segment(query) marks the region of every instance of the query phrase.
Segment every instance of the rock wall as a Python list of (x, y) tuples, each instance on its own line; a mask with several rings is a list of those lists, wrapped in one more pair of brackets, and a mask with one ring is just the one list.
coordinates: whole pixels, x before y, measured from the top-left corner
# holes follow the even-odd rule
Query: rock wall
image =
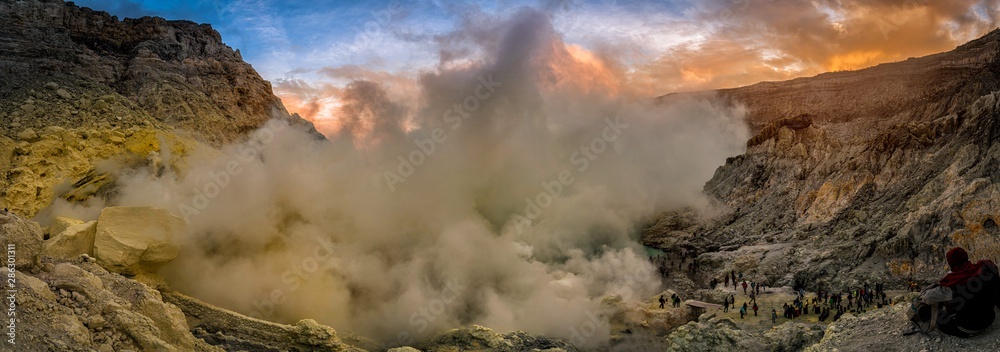
[(48, 126), (122, 128), (135, 126), (164, 128), (173, 127), (197, 132), (212, 144), (218, 145), (236, 140), (273, 118), (309, 124), (296, 116), (289, 115), (270, 87), (237, 52), (224, 44), (218, 32), (209, 25), (151, 17), (119, 19), (106, 13), (76, 6), (59, 0), (0, 1), (0, 60), (0, 122), (0, 134), (11, 137), (27, 128), (41, 129)]
[[(646, 231), (643, 241), (649, 245), (697, 253), (709, 272), (698, 277), (705, 281), (736, 269), (773, 284), (837, 290), (859, 285), (864, 281), (901, 285), (910, 278), (929, 283), (945, 273), (944, 254), (951, 246), (964, 245), (974, 258), (1000, 259), (1000, 201), (1000, 57), (1000, 31), (995, 31), (954, 51), (856, 71), (832, 73), (784, 82), (769, 82), (718, 92), (749, 107), (749, 122), (757, 129), (744, 154), (730, 158), (706, 184), (703, 191), (717, 203), (716, 214), (683, 224), (676, 223), (679, 214), (670, 214)], [(756, 261), (757, 265), (737, 267), (749, 259)]]

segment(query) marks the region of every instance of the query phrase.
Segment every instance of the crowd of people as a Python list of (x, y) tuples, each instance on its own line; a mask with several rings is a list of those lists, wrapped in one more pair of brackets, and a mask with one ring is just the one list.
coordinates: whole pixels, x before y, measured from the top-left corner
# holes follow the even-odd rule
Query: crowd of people
[(844, 314), (849, 312), (859, 314), (875, 308), (881, 308), (888, 304), (887, 297), (883, 284), (877, 283), (872, 287), (867, 283), (860, 287), (842, 292), (833, 293), (819, 289), (814, 297), (807, 299), (804, 289), (800, 288), (791, 304), (785, 303), (783, 307), (783, 317), (790, 319), (795, 319), (803, 315), (816, 314), (820, 322), (825, 322), (832, 317), (832, 321), (836, 321)]
[(699, 267), (697, 262), (693, 260), (689, 261), (686, 255), (681, 254), (676, 258), (671, 258), (665, 255), (650, 256), (650, 262), (654, 264), (657, 268), (657, 270), (663, 279), (669, 278), (672, 271), (676, 270), (677, 273), (691, 275), (696, 275)]
[[(819, 321), (824, 322), (828, 320), (836, 321), (845, 313), (862, 313), (875, 308), (881, 308), (888, 303), (883, 283), (876, 283), (873, 287), (866, 282), (862, 286), (849, 290), (833, 293), (820, 289), (815, 292), (815, 296), (807, 299), (805, 288), (796, 288), (795, 299), (784, 303), (780, 312), (772, 308), (771, 317), (772, 322), (776, 322), (779, 316), (791, 320), (796, 319), (804, 315), (815, 315)], [(757, 301), (758, 296), (767, 292), (768, 284), (746, 277), (743, 273), (732, 270), (721, 278), (713, 277), (709, 282), (709, 288), (727, 287), (732, 286), (734, 293), (742, 292), (748, 299), (738, 308), (735, 293), (724, 297), (722, 307), (724, 313), (738, 309), (741, 319), (751, 315), (758, 316), (761, 308)], [(663, 278), (669, 278), (673, 269), (683, 274), (694, 276), (698, 271), (697, 261), (681, 254), (673, 258), (663, 255), (650, 257), (651, 262), (655, 265)], [(668, 300), (674, 308), (679, 306), (680, 298), (675, 293), (669, 299), (660, 296), (660, 308), (664, 308)]]
[[(917, 323), (930, 321), (930, 329), (938, 328), (947, 333), (958, 336), (970, 336), (985, 330), (995, 320), (991, 307), (1000, 307), (1000, 271), (992, 261), (984, 260), (972, 263), (964, 249), (957, 247), (947, 253), (947, 261), (951, 270), (939, 283), (923, 290), (920, 300), (921, 307), (911, 320)], [(795, 288), (793, 301), (782, 303), (781, 317), (792, 320), (813, 314), (819, 322), (837, 321), (846, 313), (860, 314), (875, 309), (879, 309), (890, 304), (884, 283), (870, 284), (866, 282), (860, 286), (839, 292), (831, 292), (819, 287), (809, 298), (804, 287)], [(757, 317), (762, 308), (757, 301), (758, 296), (767, 292), (768, 284), (744, 276), (743, 272), (733, 270), (720, 277), (713, 277), (708, 283), (710, 288), (727, 290), (731, 284), (734, 292), (723, 297), (722, 311), (727, 314), (730, 309), (737, 309), (737, 295), (741, 292), (747, 298), (738, 309), (740, 318), (744, 319), (752, 313)], [(698, 262), (681, 255), (676, 262), (677, 270), (688, 275), (697, 282)], [(659, 269), (662, 276), (666, 279), (675, 262), (663, 256), (649, 258)], [(909, 291), (920, 291), (919, 285), (912, 278), (905, 287)], [(772, 323), (777, 323), (780, 314), (776, 307), (771, 309), (770, 319)], [(938, 314), (937, 309), (948, 318), (943, 323), (935, 324), (935, 318)], [(680, 307), (680, 298), (674, 293), (670, 298), (673, 307)], [(962, 292), (963, 289), (974, 293), (955, 298), (947, 293)], [(660, 296), (660, 308), (664, 308), (667, 298)], [(965, 286), (979, 285), (972, 291)], [(946, 297), (939, 302), (931, 297)], [(965, 308), (973, 305), (975, 309)]]

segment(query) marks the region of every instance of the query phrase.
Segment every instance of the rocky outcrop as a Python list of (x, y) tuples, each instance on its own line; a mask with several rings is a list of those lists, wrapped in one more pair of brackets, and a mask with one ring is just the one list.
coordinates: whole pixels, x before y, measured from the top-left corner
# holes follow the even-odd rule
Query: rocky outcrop
[[(79, 258), (83, 254), (90, 256), (94, 256), (94, 246), (96, 235), (97, 225), (97, 221), (83, 222), (78, 220), (61, 218), (65, 221), (56, 221), (50, 228), (51, 233), (57, 233), (45, 242), (44, 248), (41, 254), (50, 257), (68, 260)], [(66, 220), (75, 221), (75, 224), (70, 224)], [(63, 224), (68, 225), (63, 228)]]
[(108, 130), (94, 127), (68, 128), (50, 126), (33, 133), (38, 139), (11, 140), (0, 136), (0, 154), (4, 154), (5, 145), (9, 146), (9, 158), (0, 158), (0, 205), (24, 216), (33, 217), (58, 198), (71, 202), (85, 202), (94, 197), (107, 198), (113, 194), (114, 180), (109, 174), (98, 171), (98, 166), (112, 162), (122, 167), (147, 167), (155, 173), (161, 173), (168, 170), (181, 173), (185, 171), (185, 157), (196, 150), (208, 151), (209, 147), (185, 135), (148, 128), (112, 128)]
[(1000, 329), (995, 325), (979, 336), (968, 338), (953, 337), (936, 331), (926, 334), (919, 334), (904, 336), (903, 332), (909, 328), (908, 317), (910, 305), (905, 302), (890, 307), (857, 316), (850, 314), (844, 315), (841, 319), (827, 327), (821, 341), (804, 349), (807, 352), (823, 352), (865, 350), (887, 351), (995, 351), (1000, 344)]
[(183, 311), (194, 335), (205, 340), (212, 345), (231, 351), (237, 350), (260, 351), (364, 351), (343, 343), (332, 328), (317, 323), (310, 319), (301, 320), (294, 325), (278, 324), (249, 317), (224, 309), (210, 305), (177, 292), (163, 292), (164, 300), (177, 306)]
[(158, 292), (145, 285), (105, 270), (85, 255), (71, 261), (55, 260), (46, 256), (35, 258), (34, 248), (41, 249), (42, 232), (37, 223), (12, 214), (0, 214), (0, 237), (6, 243), (16, 243), (16, 257), (26, 263), (17, 266), (14, 275), (16, 298), (16, 343), (20, 351), (95, 351), (146, 350), (174, 351), (213, 350), (209, 345), (195, 339), (188, 327), (181, 311), (174, 306), (163, 302)]
[(122, 128), (136, 127), (179, 128), (199, 134), (215, 145), (238, 140), (271, 119), (280, 119), (295, 123), (308, 124), (303, 120), (287, 112), (270, 87), (237, 52), (224, 44), (218, 32), (209, 25), (151, 17), (119, 19), (104, 12), (84, 8), (58, 0), (2, 1), (0, 6), (0, 47), (0, 122), (0, 134), (10, 137), (21, 134), (26, 127), (39, 130), (48, 126)]
[(694, 321), (677, 328), (665, 338), (667, 345), (664, 351), (722, 351), (726, 350), (741, 351), (761, 350), (778, 351), (799, 351), (819, 341), (824, 335), (823, 329), (815, 325), (796, 323), (785, 323), (765, 332), (749, 331), (742, 328), (732, 319), (715, 317), (711, 315), (703, 315), (698, 321)]
[(160, 266), (174, 259), (178, 255), (180, 248), (176, 241), (185, 233), (187, 225), (184, 220), (164, 210), (150, 207), (110, 207), (102, 210), (100, 217), (97, 222), (93, 251), (98, 263), (112, 272), (133, 276), (155, 276)]
[(0, 237), (4, 246), (3, 250), (7, 255), (4, 262), (8, 264), (13, 264), (17, 270), (25, 271), (34, 269), (38, 262), (39, 255), (42, 251), (43, 245), (43, 238), (40, 226), (36, 222), (28, 220), (4, 210), (0, 210)]
[(705, 185), (704, 190), (718, 205), (712, 214), (702, 214), (684, 224), (675, 224), (679, 214), (666, 215), (661, 223), (647, 229), (643, 242), (665, 250), (696, 252), (710, 275), (699, 275), (700, 284), (736, 269), (775, 285), (839, 290), (869, 282), (883, 282), (898, 288), (911, 277), (928, 283), (943, 274), (942, 259), (948, 247), (964, 245), (974, 258), (1000, 258), (1000, 233), (995, 225), (1000, 217), (1000, 80), (1000, 31), (995, 31), (953, 51), (857, 71), (831, 73), (784, 82), (769, 82), (717, 92), (723, 96), (745, 104), (750, 112), (748, 119), (756, 132), (744, 154), (730, 158)]
[(568, 344), (556, 339), (532, 336), (520, 331), (503, 334), (497, 333), (490, 329), (479, 325), (474, 325), (470, 327), (455, 329), (445, 332), (428, 342), (417, 346), (420, 351), (429, 352), (470, 351), (513, 352), (527, 351), (540, 352), (571, 352), (580, 350)]

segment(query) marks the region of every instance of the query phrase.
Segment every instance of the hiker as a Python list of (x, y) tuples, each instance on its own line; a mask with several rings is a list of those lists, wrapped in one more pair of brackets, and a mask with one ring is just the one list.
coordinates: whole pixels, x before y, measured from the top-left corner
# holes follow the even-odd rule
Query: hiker
[(725, 296), (724, 299), (723, 305), (724, 313), (727, 313), (729, 309), (729, 296)]
[(752, 307), (752, 308), (754, 312), (754, 316), (758, 316), (758, 310), (759, 308), (757, 304), (755, 302)]
[(666, 300), (662, 294), (659, 298), (659, 302), (660, 304), (659, 308), (662, 309), (666, 308), (664, 306), (666, 302)]
[(777, 315), (777, 314), (775, 309), (772, 309), (771, 320), (772, 318), (772, 323), (776, 323)]
[(748, 286), (746, 281), (744, 281), (743, 280), (742, 285), (744, 292), (745, 296), (747, 293), (747, 288)]
[[(918, 324), (916, 328), (929, 332), (936, 328), (947, 334), (960, 337), (975, 336), (991, 326), (995, 318), (994, 307), (1000, 307), (1000, 280), (996, 264), (986, 258), (975, 263), (970, 262), (966, 251), (959, 246), (947, 251), (946, 257), (950, 270), (936, 285), (927, 288), (921, 293), (917, 309), (911, 320), (916, 323), (929, 323), (929, 328), (925, 330)], [(913, 334), (912, 330), (907, 334)]]
[(732, 308), (735, 309), (735, 295), (730, 295), (730, 303), (732, 304)]
[(742, 307), (741, 305), (740, 312), (740, 317), (742, 320), (747, 313), (747, 306), (745, 302)]
[(680, 298), (676, 294), (672, 294), (671, 299), (672, 303), (672, 307), (679, 307)]
[(724, 280), (724, 286), (728, 287), (729, 283), (730, 279), (729, 281), (729, 276), (727, 275), (725, 275)]

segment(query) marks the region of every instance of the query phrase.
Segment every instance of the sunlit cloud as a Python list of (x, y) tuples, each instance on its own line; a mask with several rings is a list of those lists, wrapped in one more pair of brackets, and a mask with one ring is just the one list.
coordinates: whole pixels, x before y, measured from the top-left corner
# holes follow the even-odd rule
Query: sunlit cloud
[(421, 73), (472, 67), (490, 60), (483, 51), (499, 44), (489, 42), (500, 24), (499, 19), (526, 6), (546, 11), (568, 57), (550, 68), (561, 84), (588, 84), (631, 97), (653, 97), (672, 92), (725, 88), (812, 75), (832, 71), (851, 70), (946, 51), (996, 28), (1000, 0), (799, 0), (554, 1), (528, 0), (441, 2), (436, 1), (314, 2), (263, 0), (183, 0), (176, 6), (146, 0), (82, 1), (78, 3), (119, 12), (122, 16), (159, 15), (211, 23), (274, 87), (289, 109), (317, 123), (323, 131), (337, 130), (336, 107), (348, 83), (361, 79), (382, 84), (390, 100), (412, 112), (419, 108), (419, 90), (413, 88)]

